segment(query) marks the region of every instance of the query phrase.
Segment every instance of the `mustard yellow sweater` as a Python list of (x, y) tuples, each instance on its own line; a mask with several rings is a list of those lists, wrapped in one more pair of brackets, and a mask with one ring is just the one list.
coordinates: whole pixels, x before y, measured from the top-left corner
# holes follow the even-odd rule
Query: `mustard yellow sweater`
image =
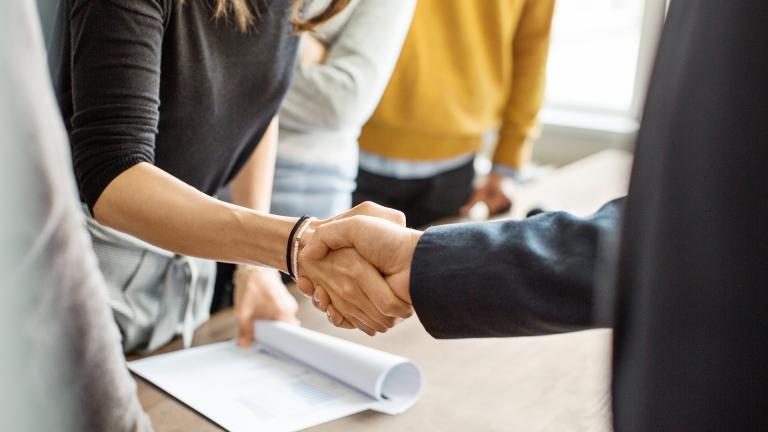
[(480, 148), (483, 136), (488, 130), (498, 129), (500, 134), (493, 162), (514, 169), (520, 169), (529, 158), (528, 137), (534, 127), (543, 98), (545, 75), (554, 0), (419, 0), (412, 25), (394, 74), (378, 108), (363, 130), (360, 140), (361, 149), (384, 157), (414, 161), (437, 161), (470, 153)]

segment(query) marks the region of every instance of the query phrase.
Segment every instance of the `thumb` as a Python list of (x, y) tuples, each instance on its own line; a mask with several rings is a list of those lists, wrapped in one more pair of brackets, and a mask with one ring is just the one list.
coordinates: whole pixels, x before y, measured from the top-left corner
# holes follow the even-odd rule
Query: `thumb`
[(246, 347), (251, 344), (254, 338), (254, 324), (251, 318), (250, 314), (241, 313), (237, 317), (238, 327), (238, 331), (237, 344), (242, 347)]
[(406, 220), (405, 216), (401, 211), (386, 207), (370, 201), (366, 201), (343, 213), (327, 221), (331, 222), (359, 216), (368, 216), (383, 219), (401, 226), (406, 226)]
[(351, 238), (350, 227), (353, 219), (346, 219), (337, 221), (330, 222), (319, 227), (313, 234), (311, 241), (301, 252), (302, 258), (311, 261), (319, 260), (325, 257), (330, 251), (354, 246), (354, 242)]

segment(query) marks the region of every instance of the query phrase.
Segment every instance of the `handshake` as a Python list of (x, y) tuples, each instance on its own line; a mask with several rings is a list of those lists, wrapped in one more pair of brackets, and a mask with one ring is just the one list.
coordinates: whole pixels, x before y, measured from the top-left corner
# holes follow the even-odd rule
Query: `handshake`
[(327, 314), (329, 321), (335, 326), (349, 329), (357, 328), (371, 336), (385, 332), (413, 314), (409, 285), (412, 257), (422, 232), (406, 228), (404, 215), (400, 212), (371, 203), (364, 203), (337, 217), (324, 221), (310, 229), (302, 239), (303, 246), (299, 255), (298, 288), (304, 294), (312, 297), (314, 306)]

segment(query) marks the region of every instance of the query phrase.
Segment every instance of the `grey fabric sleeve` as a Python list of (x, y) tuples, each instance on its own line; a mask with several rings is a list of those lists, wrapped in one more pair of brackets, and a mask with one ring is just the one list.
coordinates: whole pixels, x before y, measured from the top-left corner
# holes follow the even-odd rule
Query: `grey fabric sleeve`
[(430, 229), (424, 234), (417, 247), (412, 263), (410, 290), (416, 312), (427, 331), (436, 338), (497, 337), (539, 335), (587, 329), (592, 325), (593, 291), (599, 244), (603, 235), (612, 235), (616, 230), (623, 198), (607, 204), (592, 217), (581, 219), (564, 212), (546, 213), (521, 221), (505, 221), (476, 224), (447, 225)]
[(294, 131), (335, 130), (360, 127), (371, 115), (383, 93), (396, 63), (409, 27), (415, 5), (415, 0), (363, 0), (352, 4), (351, 16), (335, 40), (331, 41), (327, 58), (324, 63), (308, 67), (298, 67), (291, 88), (284, 101), (280, 113), (281, 126)]
[(8, 417), (0, 414), (0, 430), (114, 431), (146, 431), (152, 428), (137, 398), (135, 383), (126, 368), (120, 345), (120, 337), (107, 302), (105, 286), (85, 229), (70, 163), (71, 159), (64, 128), (55, 103), (45, 64), (45, 55), (33, 0), (18, 0), (4, 3), (0, 19), (0, 84), (0, 146), (3, 156), (0, 160), (0, 178), (11, 192), (5, 197), (0, 226), (0, 268), (3, 278), (1, 315), (14, 321), (12, 327), (3, 325), (1, 333), (16, 341), (14, 348), (3, 352), (3, 360), (14, 363), (0, 375), (11, 375), (17, 386), (3, 385), (0, 395), (11, 390), (14, 402), (32, 408), (29, 413), (15, 412), (17, 427), (5, 427)]

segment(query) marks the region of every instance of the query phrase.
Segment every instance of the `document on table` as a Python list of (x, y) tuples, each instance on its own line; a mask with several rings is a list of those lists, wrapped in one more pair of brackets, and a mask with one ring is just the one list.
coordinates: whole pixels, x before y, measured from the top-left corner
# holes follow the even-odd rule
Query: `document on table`
[(417, 401), (421, 388), (421, 375), (419, 369), (407, 359), (300, 327), (278, 322), (261, 321), (256, 324), (258, 343), (249, 348), (238, 348), (233, 341), (204, 346), (146, 358), (128, 363), (129, 369), (229, 431), (291, 431), (303, 429), (370, 409), (388, 414), (398, 414), (410, 408)]

